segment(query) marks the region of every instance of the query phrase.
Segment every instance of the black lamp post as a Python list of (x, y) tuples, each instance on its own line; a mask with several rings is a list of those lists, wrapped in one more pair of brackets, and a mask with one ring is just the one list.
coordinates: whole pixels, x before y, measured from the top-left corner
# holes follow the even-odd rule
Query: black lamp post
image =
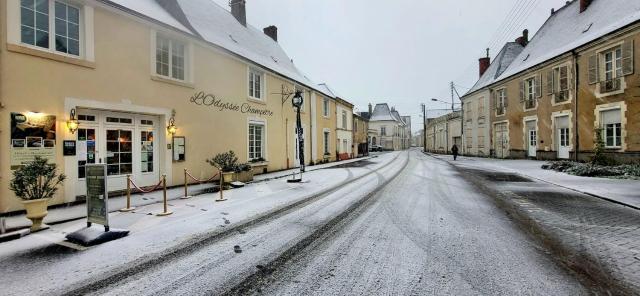
[(303, 103), (303, 99), (301, 91), (296, 91), (296, 92), (292, 100), (292, 104), (296, 111), (296, 130), (298, 145), (298, 153), (300, 165), (300, 177), (296, 179), (295, 173), (290, 181), (289, 179), (288, 182), (302, 182), (302, 174), (305, 170), (304, 151), (304, 144), (303, 131), (301, 123), (300, 114), (300, 110)]

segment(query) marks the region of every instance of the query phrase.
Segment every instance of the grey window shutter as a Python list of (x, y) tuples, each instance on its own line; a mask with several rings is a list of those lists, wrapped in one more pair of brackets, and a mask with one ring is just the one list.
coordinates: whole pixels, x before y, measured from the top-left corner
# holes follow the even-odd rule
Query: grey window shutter
[(499, 106), (498, 101), (498, 91), (493, 91), (493, 99), (494, 109), (498, 109)]
[(547, 94), (553, 94), (554, 92), (554, 70), (552, 69), (547, 72)]
[(535, 77), (534, 84), (536, 85), (534, 86), (535, 92), (535, 97), (538, 98), (542, 97), (542, 82), (541, 84), (542, 79), (541, 74), (537, 74)]
[(589, 84), (593, 84), (597, 83), (599, 79), (598, 76), (598, 62), (597, 55), (593, 55), (589, 56), (588, 61), (588, 72)]
[(504, 101), (503, 106), (506, 108), (508, 105), (508, 98), (506, 88), (504, 90)]
[(525, 98), (524, 99), (525, 94), (524, 89), (524, 80), (520, 80), (519, 82), (520, 96), (520, 101), (523, 102), (524, 102)]
[(631, 41), (625, 41), (622, 46), (622, 61), (623, 75), (630, 75), (634, 73), (634, 44), (633, 40), (629, 40)]
[(575, 91), (575, 79), (576, 77), (574, 71), (575, 73), (575, 67), (573, 63), (570, 63), (567, 70), (568, 70), (568, 85), (570, 94), (574, 89)]

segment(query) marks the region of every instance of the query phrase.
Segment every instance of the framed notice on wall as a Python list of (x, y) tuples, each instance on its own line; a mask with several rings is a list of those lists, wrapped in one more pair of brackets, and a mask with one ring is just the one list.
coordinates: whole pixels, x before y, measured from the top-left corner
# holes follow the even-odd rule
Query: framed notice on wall
[(173, 159), (174, 161), (179, 162), (185, 161), (186, 146), (186, 142), (185, 137), (181, 136), (177, 137), (173, 137), (173, 141), (172, 145), (173, 151)]
[(31, 161), (37, 156), (47, 159), (49, 163), (55, 163), (56, 133), (56, 116), (33, 112), (21, 113), (11, 112), (11, 119), (10, 157), (12, 170), (24, 164)]

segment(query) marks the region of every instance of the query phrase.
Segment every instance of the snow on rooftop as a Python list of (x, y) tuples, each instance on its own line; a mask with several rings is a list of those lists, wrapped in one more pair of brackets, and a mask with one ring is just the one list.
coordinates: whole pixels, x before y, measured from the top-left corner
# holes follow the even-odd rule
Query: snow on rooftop
[(230, 51), (257, 64), (298, 82), (310, 88), (323, 92), (317, 89), (316, 85), (296, 67), (292, 61), (279, 44), (259, 30), (249, 24), (245, 27), (236, 20), (228, 11), (211, 0), (176, 0), (190, 24), (198, 32), (194, 34), (154, 0), (107, 0), (113, 3), (146, 16), (175, 28), (191, 35), (198, 34), (206, 41)]
[(385, 103), (380, 103), (382, 104), (376, 104), (374, 108), (373, 112), (371, 116), (370, 121), (395, 121), (395, 119), (391, 113), (389, 106)]
[(473, 87), (469, 90), (465, 96), (483, 88), (495, 82), (497, 77), (504, 72), (517, 56), (524, 48), (518, 43), (514, 42), (507, 42), (501, 50), (496, 56), (493, 61), (482, 76), (479, 79)]
[(159, 21), (193, 36), (192, 32), (172, 16), (154, 0), (110, 0), (108, 1), (117, 5), (136, 12), (141, 14), (152, 19)]
[(495, 81), (500, 81), (527, 69), (563, 54), (640, 20), (640, 0), (593, 0), (585, 12), (579, 13), (579, 1), (573, 1), (557, 11), (545, 22), (529, 43), (505, 71)]

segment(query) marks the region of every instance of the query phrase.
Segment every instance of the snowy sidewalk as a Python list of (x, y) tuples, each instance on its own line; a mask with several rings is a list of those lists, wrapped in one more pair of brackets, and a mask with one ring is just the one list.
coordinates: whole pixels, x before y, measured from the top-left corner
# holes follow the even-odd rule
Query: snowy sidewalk
[(436, 158), (448, 161), (453, 164), (505, 172), (510, 172), (572, 190), (629, 206), (633, 208), (640, 209), (640, 181), (636, 180), (611, 179), (605, 178), (575, 176), (550, 170), (545, 170), (540, 167), (547, 161), (541, 161), (521, 159), (499, 159), (472, 157), (459, 157), (457, 161), (453, 162), (452, 156), (448, 155), (432, 154), (428, 154)]
[[(73, 204), (75, 205), (48, 208), (48, 214), (44, 220), (44, 224), (55, 224), (80, 219), (86, 217), (86, 203)], [(144, 193), (132, 194), (131, 203), (133, 207), (139, 207), (163, 202), (162, 190), (143, 194)], [(4, 217), (7, 230), (13, 230), (30, 227), (31, 223), (25, 216), (26, 214)], [(258, 175), (256, 175), (251, 183), (258, 183), (286, 177), (298, 171), (298, 168)], [(377, 154), (366, 157), (352, 159), (307, 167), (307, 172), (313, 171), (370, 159), (381, 154)], [(217, 186), (217, 182), (213, 183), (188, 185), (189, 195), (194, 196), (209, 192)], [(126, 196), (109, 197), (109, 212), (113, 213), (121, 209), (126, 207)], [(184, 187), (179, 186), (167, 190), (167, 194), (168, 200), (174, 200), (179, 199), (184, 196)]]
[[(134, 212), (126, 213), (115, 212), (110, 214), (111, 227), (131, 230), (130, 236), (106, 244), (85, 248), (65, 241), (65, 234), (87, 227), (84, 219), (54, 225), (49, 229), (26, 236), (20, 239), (0, 244), (0, 270), (6, 275), (0, 278), (0, 286), (11, 295), (47, 294), (49, 290), (83, 282), (99, 274), (106, 275), (117, 272), (131, 263), (156, 257), (186, 247), (202, 243), (230, 231), (243, 232), (242, 228), (280, 213), (355, 180), (378, 174), (391, 175), (403, 167), (408, 154), (404, 152), (391, 152), (368, 160), (366, 167), (355, 164), (351, 167), (330, 168), (308, 172), (303, 183), (287, 183), (284, 178), (250, 184), (242, 188), (226, 191), (225, 196), (229, 200), (215, 203), (218, 194), (203, 194), (187, 200), (174, 200), (169, 203), (174, 215), (159, 217), (152, 214), (161, 212), (162, 204), (153, 204), (137, 208)], [(36, 280), (25, 286), (21, 279), (35, 276)], [(369, 182), (366, 187), (374, 188), (378, 182)]]

